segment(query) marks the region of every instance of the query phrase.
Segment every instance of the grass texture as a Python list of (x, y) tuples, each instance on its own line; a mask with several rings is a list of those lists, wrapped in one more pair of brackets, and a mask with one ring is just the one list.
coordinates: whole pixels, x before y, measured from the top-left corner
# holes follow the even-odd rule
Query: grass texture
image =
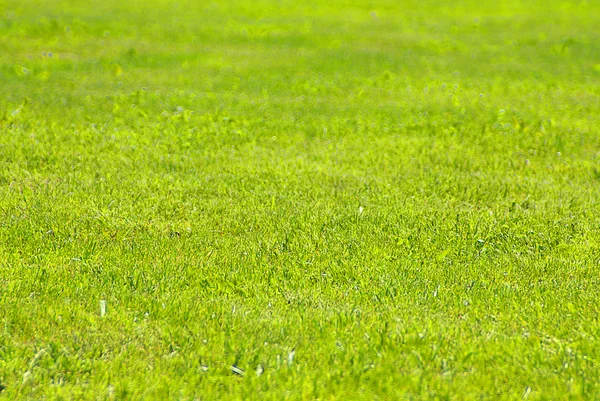
[(600, 399), (600, 20), (600, 4), (595, 1), (341, 1), (165, 1), (64, 1), (0, 0), (0, 400), (200, 400), (223, 399), (535, 400)]

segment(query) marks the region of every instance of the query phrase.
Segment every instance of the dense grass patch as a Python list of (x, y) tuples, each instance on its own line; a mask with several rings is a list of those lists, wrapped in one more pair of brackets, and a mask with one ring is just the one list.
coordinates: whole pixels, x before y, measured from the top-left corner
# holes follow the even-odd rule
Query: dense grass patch
[(0, 4), (0, 399), (521, 399), (594, 399), (600, 397), (599, 301), (600, 297), (600, 34), (600, 9), (594, 1), (569, 2), (383, 1), (378, 3), (339, 1), (233, 1), (227, 2), (163, 1), (43, 2), (7, 0)]

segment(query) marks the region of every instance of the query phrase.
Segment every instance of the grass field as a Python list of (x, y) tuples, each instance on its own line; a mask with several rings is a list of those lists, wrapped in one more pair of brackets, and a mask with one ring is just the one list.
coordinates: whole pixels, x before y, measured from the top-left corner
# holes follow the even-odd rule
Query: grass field
[(593, 1), (304, 1), (64, 1), (0, 0), (0, 400), (196, 400), (229, 399), (535, 400), (600, 399), (600, 3)]

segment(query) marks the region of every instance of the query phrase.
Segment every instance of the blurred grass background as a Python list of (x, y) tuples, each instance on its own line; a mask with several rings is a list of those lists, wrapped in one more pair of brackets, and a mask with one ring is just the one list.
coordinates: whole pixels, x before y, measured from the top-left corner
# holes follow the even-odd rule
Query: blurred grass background
[(561, 119), (559, 98), (566, 94), (586, 107), (597, 106), (600, 66), (594, 2), (514, 1), (490, 2), (461, 1), (452, 3), (424, 1), (360, 3), (354, 2), (199, 2), (191, 1), (169, 2), (19, 2), (3, 1), (1, 28), (0, 82), (4, 88), (3, 107), (18, 106), (25, 96), (36, 101), (30, 110), (77, 121), (104, 122), (121, 96), (147, 89), (144, 112), (152, 115), (184, 105), (198, 112), (214, 111), (215, 106), (233, 113), (259, 113), (268, 106), (288, 117), (300, 111), (310, 118), (356, 115), (373, 105), (378, 112), (410, 118), (403, 112), (425, 107), (422, 102), (452, 106), (445, 91), (439, 92), (440, 85), (459, 86), (462, 105), (480, 105), (479, 93), (486, 95), (485, 105)]

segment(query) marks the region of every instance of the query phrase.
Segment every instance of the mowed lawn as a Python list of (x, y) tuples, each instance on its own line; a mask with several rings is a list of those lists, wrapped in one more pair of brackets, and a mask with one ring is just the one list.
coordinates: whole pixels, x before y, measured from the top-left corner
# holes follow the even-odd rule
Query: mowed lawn
[(436, 0), (326, 1), (6, 0), (0, 2), (0, 400), (210, 400), (214, 399), (551, 400), (600, 399), (600, 3), (593, 1), (446, 1)]

